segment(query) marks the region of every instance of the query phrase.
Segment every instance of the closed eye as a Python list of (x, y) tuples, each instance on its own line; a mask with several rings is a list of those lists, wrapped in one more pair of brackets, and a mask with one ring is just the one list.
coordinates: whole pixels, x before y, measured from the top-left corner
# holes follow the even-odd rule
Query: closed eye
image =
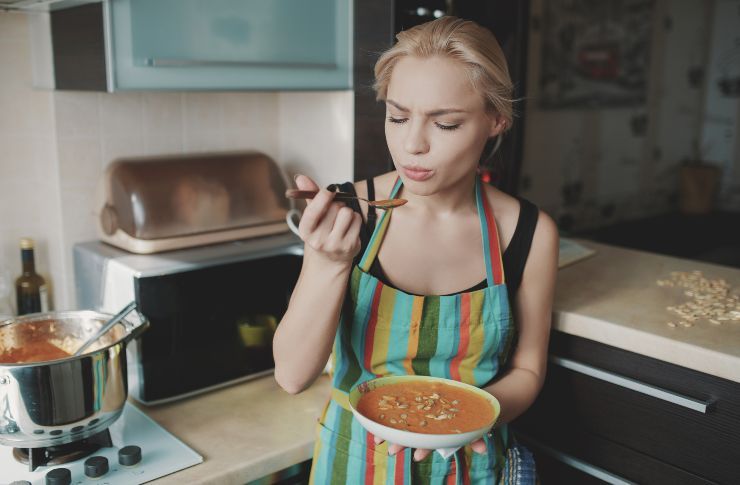
[(460, 127), (460, 124), (453, 124), (451, 125), (435, 122), (435, 125), (439, 128), (443, 130), (454, 130)]
[(387, 118), (389, 122), (394, 123), (400, 124), (404, 123), (409, 119), (405, 118), (395, 118), (391, 116), (390, 116)]

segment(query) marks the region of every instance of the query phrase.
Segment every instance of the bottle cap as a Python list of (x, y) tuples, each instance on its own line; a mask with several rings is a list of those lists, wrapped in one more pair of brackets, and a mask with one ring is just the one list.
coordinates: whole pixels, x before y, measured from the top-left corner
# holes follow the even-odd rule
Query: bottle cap
[(20, 245), (21, 249), (34, 249), (34, 240), (30, 238), (22, 238), (20, 241)]

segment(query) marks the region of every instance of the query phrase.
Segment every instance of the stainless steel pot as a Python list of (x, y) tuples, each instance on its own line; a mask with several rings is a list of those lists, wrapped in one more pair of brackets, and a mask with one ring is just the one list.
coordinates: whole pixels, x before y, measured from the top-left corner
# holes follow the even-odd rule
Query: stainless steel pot
[[(14, 363), (0, 363), (0, 445), (27, 448), (43, 447), (64, 444), (91, 436), (107, 428), (120, 416), (128, 394), (127, 379), (126, 345), (149, 326), (146, 320), (135, 321), (129, 317), (117, 324), (83, 355), (44, 362)], [(71, 311), (28, 315), (0, 322), (0, 354), (11, 349), (31, 349), (35, 342), (50, 342), (71, 354), (111, 316), (93, 311)]]

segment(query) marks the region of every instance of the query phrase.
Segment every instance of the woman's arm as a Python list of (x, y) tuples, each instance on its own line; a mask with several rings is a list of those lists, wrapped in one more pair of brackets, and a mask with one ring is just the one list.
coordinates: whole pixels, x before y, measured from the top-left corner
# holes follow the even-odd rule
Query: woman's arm
[[(275, 363), (275, 379), (282, 388), (293, 394), (301, 392), (311, 385), (320, 374), (327, 362), (337, 328), (348, 279), (354, 258), (360, 248), (359, 232), (362, 219), (360, 215), (342, 204), (333, 201), (333, 193), (322, 189), (308, 205), (301, 219), (299, 233), (305, 244), (303, 264), (286, 312), (277, 328), (273, 342), (273, 352)], [(308, 177), (300, 176), (296, 181), (298, 188), (305, 190), (319, 190), (317, 186)]]
[(540, 211), (530, 251), (515, 302), (515, 314), (519, 331), (518, 343), (510, 361), (508, 370), (498, 379), (485, 389), (496, 397), (501, 405), (501, 414), (498, 423), (508, 423), (524, 412), (535, 400), (544, 382), (547, 364), (547, 356), (555, 282), (557, 270), (559, 241), (557, 228), (551, 217)]

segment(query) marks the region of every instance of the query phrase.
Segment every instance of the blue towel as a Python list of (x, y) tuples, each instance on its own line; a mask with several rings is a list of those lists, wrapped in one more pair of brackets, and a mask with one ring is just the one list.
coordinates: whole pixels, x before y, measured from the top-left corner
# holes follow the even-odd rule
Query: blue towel
[(499, 484), (502, 485), (528, 485), (538, 483), (534, 458), (531, 452), (523, 446), (519, 444), (515, 444), (507, 449), (505, 466)]

